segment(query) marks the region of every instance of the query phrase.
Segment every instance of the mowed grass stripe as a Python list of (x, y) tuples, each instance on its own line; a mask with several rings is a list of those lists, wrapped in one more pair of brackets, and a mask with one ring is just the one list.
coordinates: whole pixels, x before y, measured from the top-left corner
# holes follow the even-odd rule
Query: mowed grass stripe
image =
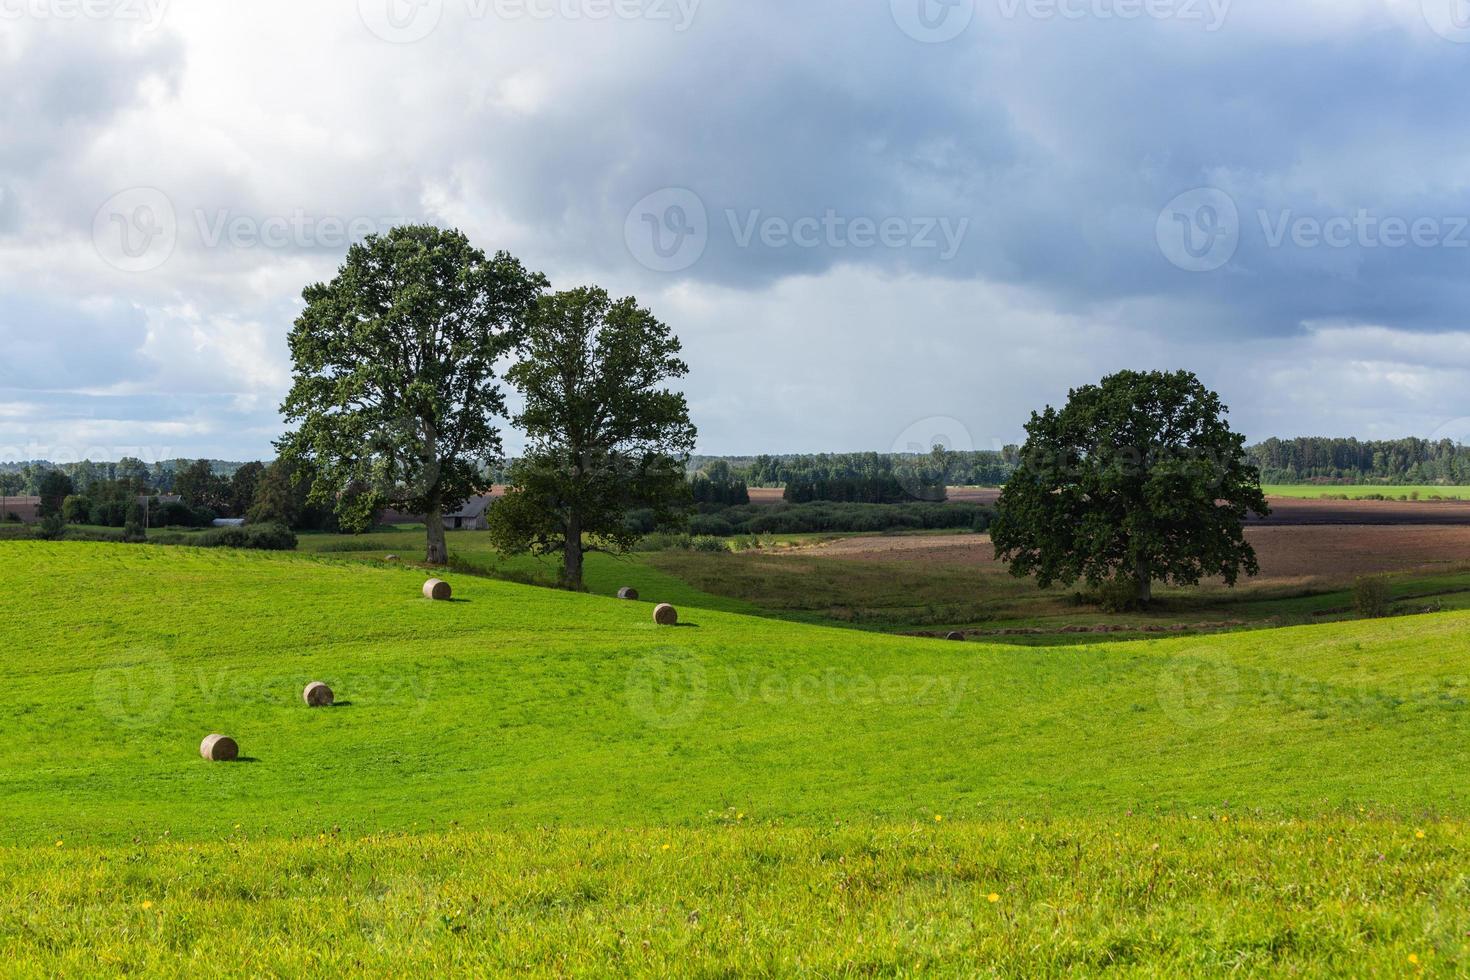
[[(655, 628), (650, 606), (458, 576), (454, 604), (421, 599), (422, 573), (292, 556), (65, 543), (0, 544), (0, 589), (10, 608), (0, 627), (0, 656), (9, 682), (0, 695), (0, 841), (102, 843), (154, 838), (215, 839), (235, 831), (286, 837), (338, 826), (349, 835), (461, 825), (473, 827), (701, 825), (733, 806), (755, 820), (817, 826), (836, 820), (882, 821), (945, 812), (955, 817), (1205, 810), (1226, 804), (1281, 815), (1371, 805), (1402, 814), (1466, 814), (1468, 615), (1454, 614), (1200, 638), (1049, 649), (947, 643), (807, 626), (686, 607), (681, 628)], [(198, 740), (216, 730), (238, 738), (246, 763), (210, 766), (197, 757)], [(307, 681), (325, 680), (346, 704), (312, 712), (300, 703)]]

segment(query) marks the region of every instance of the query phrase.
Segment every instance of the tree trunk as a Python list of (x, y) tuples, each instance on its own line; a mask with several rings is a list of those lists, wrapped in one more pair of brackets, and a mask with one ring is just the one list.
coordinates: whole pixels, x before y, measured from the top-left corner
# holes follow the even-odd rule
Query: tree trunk
[(427, 547), (426, 564), (440, 566), (447, 564), (447, 545), (441, 503), (437, 500), (430, 505), (426, 515), (427, 535)]
[(1152, 601), (1152, 576), (1150, 562), (1145, 558), (1141, 557), (1136, 560), (1135, 573), (1137, 588), (1137, 597), (1141, 605), (1146, 606)]
[(571, 515), (568, 520), (564, 554), (563, 582), (568, 588), (581, 589), (583, 582), (583, 570), (584, 558), (580, 520), (577, 515)]

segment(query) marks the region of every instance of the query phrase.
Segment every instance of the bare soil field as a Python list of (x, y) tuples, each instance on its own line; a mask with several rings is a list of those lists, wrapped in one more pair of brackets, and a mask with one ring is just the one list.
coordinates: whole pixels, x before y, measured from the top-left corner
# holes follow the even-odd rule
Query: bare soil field
[[(1396, 501), (1307, 499), (1284, 497), (1270, 497), (1272, 513), (1268, 518), (1252, 517), (1248, 523), (1264, 526), (1328, 525), (1411, 525), (1470, 526), (1470, 501)], [(948, 490), (948, 501), (991, 505), (999, 498), (1000, 491), (994, 488), (955, 487)], [(754, 488), (749, 491), (752, 504), (780, 503), (783, 491), (779, 488)]]
[[(1272, 580), (1344, 579), (1366, 574), (1428, 568), (1448, 570), (1470, 562), (1470, 527), (1407, 525), (1302, 525), (1298, 526), (1252, 526), (1245, 535), (1256, 551), (1263, 571), (1257, 581)], [(791, 551), (796, 554), (878, 562), (918, 562), (930, 565), (965, 565), (985, 569), (1001, 569), (987, 535), (961, 535), (953, 536), (883, 536), (848, 538)]]
[(1268, 498), (1273, 513), (1267, 518), (1253, 517), (1248, 523), (1265, 526), (1322, 525), (1409, 525), (1470, 526), (1470, 501), (1391, 501), (1298, 499), (1282, 497)]

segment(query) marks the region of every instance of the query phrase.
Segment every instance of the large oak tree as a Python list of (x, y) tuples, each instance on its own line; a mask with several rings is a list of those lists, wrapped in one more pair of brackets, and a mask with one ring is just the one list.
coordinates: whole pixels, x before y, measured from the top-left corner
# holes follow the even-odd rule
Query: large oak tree
[(513, 349), (528, 313), (548, 283), (504, 251), (488, 258), (459, 231), (408, 225), (353, 245), (335, 279), (305, 289), (306, 306), (289, 337), (295, 382), (281, 409), (288, 422), (299, 426), (277, 443), (283, 459), (310, 463), (313, 500), (335, 502), (345, 526), (364, 526), (374, 508), (384, 505), (426, 516), (428, 561), (431, 565), (448, 562), (442, 515), (484, 489), (484, 470), (499, 459), (502, 444), (494, 420), (506, 410), (496, 374), (497, 362)]
[(629, 509), (651, 509), (661, 521), (675, 517), (690, 501), (684, 467), (696, 437), (684, 396), (664, 386), (687, 373), (679, 342), (669, 328), (631, 298), (612, 301), (604, 290), (592, 287), (544, 296), (531, 315), (520, 349), (521, 359), (506, 375), (525, 397), (524, 408), (515, 421), (529, 439), (525, 453), (511, 466), (509, 491), (490, 513), (491, 534), (500, 551), (561, 555), (565, 585), (581, 587), (585, 551), (623, 552), (641, 536), (624, 522)]
[(1242, 571), (1252, 576), (1260, 570), (1253, 550), (1244, 538), (1242, 524), (1248, 513), (1268, 514), (1257, 471), (1246, 459), (1243, 437), (1231, 431), (1225, 419), (1228, 409), (1192, 373), (1123, 371), (1071, 392), (1066, 407), (1032, 414), (1019, 466), (1001, 492), (992, 538), (997, 554), (1017, 577), (1034, 575), (1041, 587), (1083, 579), (1095, 587), (1111, 581), (1142, 603), (1151, 601), (1154, 581), (1193, 586), (1206, 576), (1217, 576), (1233, 586)]

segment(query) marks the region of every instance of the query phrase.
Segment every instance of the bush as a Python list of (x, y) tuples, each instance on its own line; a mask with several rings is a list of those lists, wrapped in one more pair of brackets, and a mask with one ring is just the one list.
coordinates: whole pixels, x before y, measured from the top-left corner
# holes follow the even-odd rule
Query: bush
[(724, 518), (714, 515), (700, 514), (692, 517), (689, 522), (689, 530), (692, 535), (704, 535), (727, 536), (735, 533), (734, 528), (730, 522)]
[(66, 523), (77, 524), (86, 523), (89, 516), (89, 507), (85, 498), (77, 495), (72, 495), (65, 498), (63, 502), (61, 514), (63, 519)]
[(1359, 577), (1355, 583), (1353, 593), (1354, 608), (1359, 615), (1366, 618), (1380, 618), (1388, 615), (1390, 611), (1390, 595), (1387, 581), (1381, 577)]
[(154, 543), (200, 547), (223, 547), (259, 550), (288, 551), (296, 549), (297, 537), (292, 530), (280, 524), (269, 523), (260, 525), (236, 526), (223, 527), (195, 533), (185, 533), (181, 532), (158, 534), (151, 539)]
[(159, 505), (153, 522), (160, 526), (208, 527), (214, 519), (214, 513), (204, 508), (194, 509), (180, 502), (170, 502)]
[(126, 522), (122, 534), (122, 541), (129, 543), (143, 543), (147, 541), (147, 535), (142, 522), (135, 518)]
[(623, 524), (630, 532), (638, 534), (648, 534), (657, 530), (657, 516), (654, 510), (644, 508), (630, 511), (624, 516)]
[(1087, 594), (1087, 601), (1110, 613), (1134, 611), (1141, 607), (1137, 581), (1130, 576), (1123, 575), (1090, 589)]
[(695, 536), (690, 539), (690, 550), (701, 552), (717, 553), (730, 551), (728, 547), (721, 538), (709, 536)]
[(66, 528), (64, 519), (61, 514), (58, 512), (50, 514), (43, 518), (37, 526), (35, 532), (36, 537), (43, 540), (58, 540), (64, 536)]

